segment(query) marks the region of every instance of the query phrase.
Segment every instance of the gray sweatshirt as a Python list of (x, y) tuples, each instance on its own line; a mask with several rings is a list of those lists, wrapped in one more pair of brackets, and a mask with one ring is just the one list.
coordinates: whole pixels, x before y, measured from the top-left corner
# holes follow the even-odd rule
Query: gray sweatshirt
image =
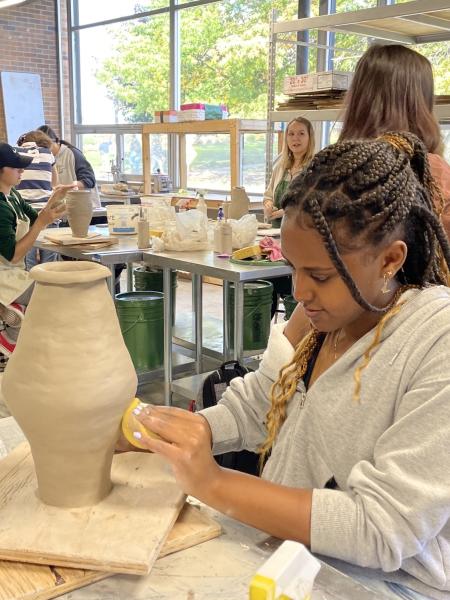
[[(380, 343), (363, 373), (360, 402), (353, 402), (355, 370), (374, 335), (373, 329), (359, 340), (305, 391), (302, 380), (288, 406), (287, 415), (263, 472), (264, 478), (286, 486), (313, 489), (311, 532), (311, 551), (375, 570), (385, 579), (399, 582), (434, 598), (450, 598), (450, 292), (448, 288), (435, 286), (422, 290), (409, 290), (401, 298), (407, 301), (398, 314), (385, 325)], [(284, 325), (274, 327), (258, 371), (233, 380), (217, 406), (201, 411), (211, 425), (214, 454), (243, 449), (256, 450), (266, 438), (265, 418), (269, 407), (270, 389), (282, 366), (290, 362), (294, 349), (282, 332)], [(334, 477), (338, 489), (323, 487)]]

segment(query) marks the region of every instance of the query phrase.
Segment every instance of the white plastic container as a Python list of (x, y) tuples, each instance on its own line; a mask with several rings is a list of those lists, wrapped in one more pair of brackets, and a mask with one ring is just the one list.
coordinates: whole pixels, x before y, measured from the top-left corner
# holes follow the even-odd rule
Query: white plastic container
[(109, 232), (112, 235), (131, 235), (137, 233), (140, 205), (108, 205), (106, 207)]

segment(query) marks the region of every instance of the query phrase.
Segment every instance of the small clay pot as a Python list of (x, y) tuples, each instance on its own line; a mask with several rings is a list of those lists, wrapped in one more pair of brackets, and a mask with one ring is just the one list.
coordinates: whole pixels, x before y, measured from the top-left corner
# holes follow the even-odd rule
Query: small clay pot
[(89, 225), (91, 221), (93, 212), (92, 190), (75, 190), (67, 192), (65, 199), (67, 210), (68, 221), (72, 231), (73, 237), (87, 238)]

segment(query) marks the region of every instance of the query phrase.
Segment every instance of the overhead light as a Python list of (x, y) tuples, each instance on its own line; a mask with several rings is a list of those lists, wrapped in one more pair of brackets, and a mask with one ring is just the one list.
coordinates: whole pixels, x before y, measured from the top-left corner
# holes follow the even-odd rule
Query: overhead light
[(20, 4), (25, 2), (27, 0), (0, 0), (0, 9)]

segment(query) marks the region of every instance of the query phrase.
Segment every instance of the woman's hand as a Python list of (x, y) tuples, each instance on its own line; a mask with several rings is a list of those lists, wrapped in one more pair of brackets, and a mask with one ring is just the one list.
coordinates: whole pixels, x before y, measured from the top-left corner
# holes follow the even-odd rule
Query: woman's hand
[(273, 212), (273, 201), (271, 200), (264, 200), (263, 203), (264, 218), (266, 219), (270, 219)]
[(212, 435), (209, 425), (205, 418), (198, 414), (172, 407), (148, 406), (136, 417), (147, 429), (158, 434), (163, 439), (156, 439), (145, 436), (140, 438), (140, 442), (150, 450), (163, 456), (171, 463), (177, 482), (186, 494), (193, 495), (201, 500), (209, 496), (222, 472), (213, 457), (211, 450)]
[(44, 207), (40, 212), (38, 216), (38, 219), (41, 225), (45, 227), (64, 215), (67, 210), (63, 201), (67, 191), (76, 188), (76, 183), (71, 183), (73, 184), (61, 185), (56, 186), (52, 194)]
[(272, 212), (269, 217), (269, 220), (272, 220), (282, 218), (284, 214), (284, 209), (279, 209)]

